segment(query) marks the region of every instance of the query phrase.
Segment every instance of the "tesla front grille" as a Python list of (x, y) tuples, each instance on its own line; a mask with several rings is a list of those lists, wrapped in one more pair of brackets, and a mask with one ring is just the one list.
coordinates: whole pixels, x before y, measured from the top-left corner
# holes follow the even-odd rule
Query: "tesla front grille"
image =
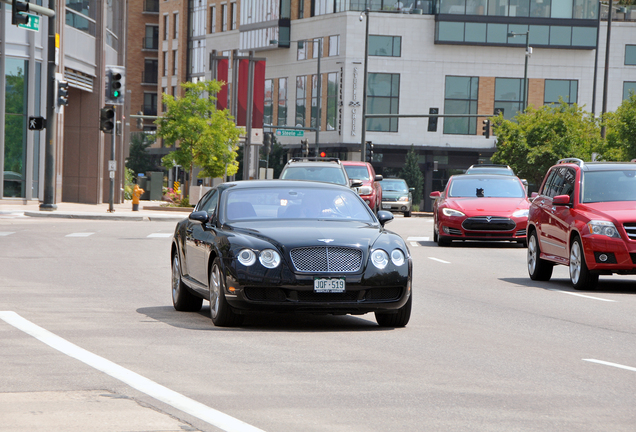
[(516, 223), (511, 219), (503, 217), (487, 216), (479, 216), (465, 219), (461, 226), (466, 230), (477, 231), (513, 231), (516, 227)]
[(628, 237), (632, 240), (636, 240), (636, 223), (626, 223), (623, 225)]
[(362, 251), (358, 249), (339, 247), (320, 247), (298, 248), (291, 250), (290, 254), (293, 264), (297, 271), (304, 272), (356, 272), (361, 268), (362, 260)]

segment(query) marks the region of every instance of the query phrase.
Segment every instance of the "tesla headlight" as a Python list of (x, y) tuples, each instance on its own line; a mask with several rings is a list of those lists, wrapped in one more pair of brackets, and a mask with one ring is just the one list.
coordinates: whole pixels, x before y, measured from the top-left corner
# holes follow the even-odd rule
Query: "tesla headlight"
[(391, 253), (391, 260), (395, 266), (399, 266), (403, 265), (405, 261), (405, 257), (403, 252), (402, 251), (398, 249), (394, 249)]
[(454, 209), (448, 208), (443, 208), (442, 211), (443, 214), (450, 217), (455, 216), (460, 217), (466, 215), (462, 212)]
[(372, 192), (372, 188), (369, 186), (362, 186), (358, 189), (358, 193), (361, 195), (370, 195)]
[(266, 249), (261, 251), (259, 255), (259, 260), (262, 265), (267, 268), (274, 268), (278, 266), (281, 262), (281, 258), (278, 252), (272, 249)]
[(371, 256), (371, 260), (374, 266), (379, 269), (383, 269), (387, 266), (389, 259), (388, 254), (384, 251), (380, 249), (377, 249), (372, 252)]
[(254, 252), (252, 250), (248, 249), (244, 249), (239, 252), (238, 257), (238, 261), (245, 266), (250, 266), (254, 264), (256, 260), (256, 256)]
[(516, 210), (512, 215), (514, 217), (528, 217), (529, 213), (529, 210), (527, 209), (518, 209), (520, 210)]
[(594, 234), (603, 235), (607, 236), (611, 238), (621, 238), (614, 224), (608, 221), (593, 220), (587, 223), (590, 233)]
[(409, 197), (407, 196), (403, 196), (399, 197), (398, 201), (401, 202), (407, 202), (409, 201)]

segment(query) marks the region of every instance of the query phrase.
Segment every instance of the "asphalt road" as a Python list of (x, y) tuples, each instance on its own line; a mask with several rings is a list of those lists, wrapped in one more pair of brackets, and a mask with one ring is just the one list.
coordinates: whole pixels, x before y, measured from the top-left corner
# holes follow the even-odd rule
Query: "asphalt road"
[(178, 313), (171, 306), (169, 246), (175, 222), (124, 222), (18, 218), (0, 218), (0, 429), (4, 431), (257, 431), (636, 431), (636, 277), (603, 277), (593, 293), (572, 290), (564, 267), (556, 269), (551, 282), (532, 282), (527, 275), (524, 248), (515, 244), (473, 243), (441, 248), (433, 244), (431, 218), (397, 218), (388, 227), (408, 240), (414, 263), (413, 314), (406, 329), (379, 329), (373, 316), (253, 315), (238, 329), (215, 328), (209, 319), (207, 302), (200, 313)]

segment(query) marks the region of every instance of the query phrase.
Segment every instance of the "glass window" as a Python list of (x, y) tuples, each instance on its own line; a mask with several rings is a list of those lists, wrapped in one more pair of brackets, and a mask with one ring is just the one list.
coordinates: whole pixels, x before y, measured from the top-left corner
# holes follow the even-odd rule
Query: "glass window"
[(543, 26), (531, 25), (529, 29), (530, 35), (530, 45), (549, 45), (550, 26)]
[(550, 35), (550, 45), (567, 46), (571, 45), (571, 38), (572, 28), (569, 26), (551, 26)]
[(145, 49), (158, 50), (158, 45), (159, 29), (157, 25), (146, 25), (145, 30), (145, 37), (143, 43), (143, 48)]
[(444, 0), (440, 0), (440, 6), (439, 4), (441, 14), (459, 14), (463, 15), (466, 11), (466, 1)]
[(368, 54), (371, 56), (380, 56), (401, 57), (401, 36), (386, 36), (370, 35), (369, 38)]
[(144, 64), (145, 68), (144, 69), (144, 76), (142, 82), (145, 83), (155, 84), (158, 83), (158, 63), (157, 59), (145, 59)]
[(550, 17), (551, 13), (551, 0), (530, 0), (530, 17), (546, 18)]
[(326, 105), (327, 109), (326, 118), (327, 123), (326, 126), (326, 130), (331, 131), (336, 129), (337, 123), (338, 78), (338, 73), (328, 73), (327, 92), (327, 100)]
[(503, 0), (488, 0), (488, 15), (495, 16), (506, 16), (508, 9), (507, 1)]
[(318, 127), (321, 129), (323, 128), (318, 119), (318, 75), (312, 75), (311, 80), (312, 78), (312, 83), (311, 106), (311, 112), (310, 127)]
[(273, 124), (273, 94), (274, 90), (273, 85), (273, 79), (266, 79), (264, 83), (264, 101), (263, 122), (266, 124)]
[(287, 124), (287, 78), (279, 78), (278, 83), (278, 106), (277, 123), (279, 126), (283, 126)]
[(629, 98), (631, 94), (636, 94), (636, 82), (624, 82), (623, 95), (623, 100), (625, 100)]
[(178, 73), (178, 50), (173, 50), (173, 75), (177, 75)]
[(578, 84), (578, 80), (552, 80), (546, 79), (544, 89), (544, 104), (558, 104), (560, 99), (571, 105), (577, 102)]
[(487, 24), (483, 23), (466, 23), (465, 28), (465, 42), (473, 42), (484, 43), (486, 42), (486, 38)]
[(169, 29), (169, 19), (168, 15), (164, 15), (164, 21), (163, 19), (164, 29), (163, 36), (163, 40), (167, 40), (168, 39)]
[(307, 44), (303, 42), (299, 42), (298, 44), (297, 42), (297, 60), (303, 60), (307, 59)]
[(495, 24), (489, 23), (487, 27), (487, 43), (506, 43), (508, 39), (507, 32), (508, 34), (508, 26), (505, 24)]
[(5, 59), (5, 134), (4, 138), (3, 197), (25, 197), (25, 185), (27, 114), (28, 61), (10, 58)]
[(529, 4), (530, 0), (509, 0), (509, 16), (514, 17), (525, 17), (529, 16)]
[(179, 33), (179, 15), (178, 13), (174, 13), (173, 18), (173, 39), (178, 39)]
[(338, 34), (334, 36), (330, 36), (329, 39), (329, 56), (338, 56), (339, 54), (339, 43), (340, 39)]
[(217, 19), (216, 14), (216, 6), (211, 6), (210, 11), (210, 24), (209, 29), (211, 30), (208, 32), (212, 34), (216, 32), (216, 23)]
[(553, 2), (551, 10), (551, 18), (572, 18), (573, 6), (573, 0), (559, 0)]
[(495, 110), (500, 110), (503, 112), (504, 118), (509, 120), (522, 110), (523, 98), (523, 94), (522, 90), (523, 86), (523, 79), (503, 78), (495, 78)]
[(65, 24), (94, 36), (95, 34), (95, 19), (94, 11), (96, 10), (95, 5), (95, 0), (79, 1), (81, 0), (65, 0), (66, 7), (65, 12)]
[[(477, 106), (479, 77), (465, 77), (447, 76), (445, 86), (445, 97), (444, 114), (477, 114)], [(444, 118), (444, 134), (455, 134), (472, 135), (476, 134), (476, 118)]]
[(230, 30), (235, 30), (237, 27), (237, 5), (234, 1), (234, 3), (231, 3), (231, 13), (230, 26)]
[(528, 26), (524, 25), (510, 24), (508, 27), (508, 31), (516, 34), (517, 35), (512, 37), (508, 36), (507, 42), (508, 44), (525, 46), (527, 37), (526, 33), (528, 32)]
[(438, 40), (442, 41), (457, 42), (463, 41), (464, 27), (464, 23), (460, 22), (449, 22), (441, 21), (437, 23), (438, 33)]
[[(386, 113), (397, 114), (399, 109), (399, 92), (400, 74), (373, 73), (369, 73), (368, 77), (367, 96), (367, 114), (381, 114)], [(371, 131), (394, 132), (398, 131), (398, 118), (374, 118), (367, 120), (367, 130)]]
[(625, 65), (636, 65), (636, 45), (626, 45), (625, 48)]
[(306, 105), (306, 76), (298, 76), (296, 79), (296, 113), (295, 126), (300, 127), (305, 127)]
[(224, 32), (228, 30), (227, 26), (228, 26), (227, 6), (227, 4), (222, 4), (221, 7), (222, 20), (222, 24), (221, 31)]
[(469, 0), (466, 7), (466, 15), (486, 15), (487, 11), (487, 0)]
[(144, 107), (143, 111), (144, 115), (157, 115), (157, 93), (144, 92)]

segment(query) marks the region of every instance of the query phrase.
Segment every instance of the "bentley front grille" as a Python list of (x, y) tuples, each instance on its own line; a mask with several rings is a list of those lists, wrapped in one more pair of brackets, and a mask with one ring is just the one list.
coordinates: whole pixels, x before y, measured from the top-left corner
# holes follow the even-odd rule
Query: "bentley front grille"
[(359, 271), (362, 264), (362, 251), (358, 249), (342, 247), (327, 247), (319, 246), (317, 247), (298, 248), (291, 250), (290, 254), (293, 264), (297, 271), (304, 272), (338, 272), (349, 273)]

